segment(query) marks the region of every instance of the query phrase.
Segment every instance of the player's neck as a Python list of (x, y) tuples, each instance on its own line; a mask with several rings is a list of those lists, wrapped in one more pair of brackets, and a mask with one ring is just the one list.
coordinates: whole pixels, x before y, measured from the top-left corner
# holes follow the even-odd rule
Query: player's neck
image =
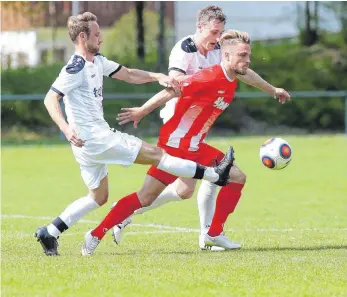
[(225, 74), (226, 75), (227, 75), (230, 81), (234, 81), (237, 77), (237, 73), (232, 69), (228, 67), (227, 68), (226, 62), (225, 64), (222, 60), (221, 64), (221, 68), (222, 67)]
[(199, 35), (200, 34), (196, 34), (193, 36), (193, 40), (196, 46), (197, 47), (199, 52), (206, 57), (208, 52), (202, 45), (202, 40)]
[(84, 48), (79, 46), (75, 46), (75, 52), (82, 56), (86, 61), (93, 62), (94, 60), (94, 54), (90, 53), (85, 49)]

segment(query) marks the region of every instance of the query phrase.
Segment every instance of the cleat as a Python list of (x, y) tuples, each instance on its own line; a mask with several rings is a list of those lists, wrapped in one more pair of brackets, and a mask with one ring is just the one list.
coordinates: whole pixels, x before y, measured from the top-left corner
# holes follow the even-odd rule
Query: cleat
[(228, 184), (229, 182), (229, 173), (230, 169), (233, 165), (234, 159), (235, 161), (234, 155), (234, 151), (232, 147), (230, 145), (227, 152), (224, 157), (218, 165), (214, 166), (214, 168), (215, 172), (219, 174), (219, 178), (214, 184), (218, 185), (219, 186), (224, 186)]
[(114, 226), (112, 229), (112, 234), (114, 242), (118, 245), (120, 245), (121, 239), (123, 235), (125, 227), (131, 223), (131, 219), (129, 218), (128, 218), (123, 221), (123, 222), (119, 224)]
[(212, 247), (220, 247), (225, 249), (226, 250), (240, 249), (241, 247), (241, 245), (237, 243), (233, 242), (222, 232), (220, 235), (213, 237), (207, 234), (205, 236), (204, 241), (205, 245)]
[(85, 240), (83, 245), (82, 246), (81, 252), (83, 256), (92, 256), (94, 252), (94, 251), (100, 242), (101, 240), (97, 237), (92, 235), (91, 233), (92, 229), (85, 234)]
[(58, 256), (58, 243), (57, 238), (49, 234), (46, 226), (44, 226), (37, 229), (34, 235), (40, 243), (43, 249), (44, 253), (48, 256)]
[(206, 251), (217, 252), (225, 251), (225, 248), (217, 246), (210, 246), (206, 245), (204, 241), (205, 237), (205, 234), (201, 234), (199, 237), (199, 246), (202, 251)]

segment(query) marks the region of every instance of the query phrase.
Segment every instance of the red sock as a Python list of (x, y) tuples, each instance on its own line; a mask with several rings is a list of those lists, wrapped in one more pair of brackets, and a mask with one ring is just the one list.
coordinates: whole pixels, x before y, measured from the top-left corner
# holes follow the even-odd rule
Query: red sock
[(133, 214), (134, 211), (142, 207), (142, 206), (138, 198), (137, 193), (133, 193), (120, 199), (114, 207), (110, 211), (104, 219), (91, 233), (92, 235), (97, 237), (101, 240), (109, 229), (116, 225), (120, 223)]
[(226, 186), (221, 189), (217, 197), (216, 204), (216, 208), (212, 222), (208, 232), (209, 235), (214, 237), (220, 235), (223, 231), (223, 226), (227, 219), (230, 213), (232, 213), (235, 209), (241, 196), (241, 191), (244, 185), (245, 184), (241, 184), (232, 182)]

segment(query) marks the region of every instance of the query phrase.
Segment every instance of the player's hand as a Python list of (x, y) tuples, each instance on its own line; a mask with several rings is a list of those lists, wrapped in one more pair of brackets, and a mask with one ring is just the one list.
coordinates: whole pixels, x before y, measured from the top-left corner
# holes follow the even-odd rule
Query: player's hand
[(159, 84), (165, 87), (166, 88), (172, 88), (178, 96), (181, 94), (181, 90), (179, 82), (173, 78), (165, 75), (161, 75), (159, 79), (158, 80)]
[(64, 133), (65, 136), (69, 142), (73, 145), (77, 147), (82, 147), (84, 145), (84, 141), (77, 136), (77, 134), (73, 128), (69, 127)]
[(119, 125), (123, 125), (129, 122), (133, 121), (133, 127), (136, 128), (139, 122), (145, 115), (143, 111), (142, 111), (140, 107), (134, 107), (132, 108), (121, 108), (122, 112), (118, 114), (116, 119), (119, 123)]
[(275, 89), (274, 98), (283, 104), (287, 101), (290, 101), (291, 97), (289, 93), (285, 90), (281, 88), (277, 88)]

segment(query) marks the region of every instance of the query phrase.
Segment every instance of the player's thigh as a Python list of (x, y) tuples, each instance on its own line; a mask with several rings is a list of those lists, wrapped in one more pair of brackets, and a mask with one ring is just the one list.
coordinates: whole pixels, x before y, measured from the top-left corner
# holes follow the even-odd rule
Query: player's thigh
[(98, 187), (94, 189), (89, 189), (89, 196), (97, 202), (100, 206), (106, 203), (108, 199), (109, 193), (108, 181), (108, 177), (106, 174), (101, 180)]
[(196, 179), (186, 178), (179, 178), (174, 182), (174, 186), (178, 195), (183, 199), (188, 199), (192, 197), (194, 193), (196, 185), (197, 180)]
[(154, 146), (148, 143), (143, 141), (140, 149), (136, 159), (135, 158), (135, 163), (137, 164), (141, 164), (148, 165), (146, 164), (154, 165), (158, 165), (161, 159), (164, 154), (164, 150), (156, 146)]
[(231, 168), (229, 174), (231, 183), (232, 182), (234, 182), (244, 184), (246, 181), (246, 174), (239, 168), (235, 162)]
[(147, 174), (144, 182), (141, 189), (137, 192), (139, 200), (140, 200), (142, 206), (147, 206), (151, 205), (153, 201), (157, 198), (166, 187), (164, 183), (152, 176)]

